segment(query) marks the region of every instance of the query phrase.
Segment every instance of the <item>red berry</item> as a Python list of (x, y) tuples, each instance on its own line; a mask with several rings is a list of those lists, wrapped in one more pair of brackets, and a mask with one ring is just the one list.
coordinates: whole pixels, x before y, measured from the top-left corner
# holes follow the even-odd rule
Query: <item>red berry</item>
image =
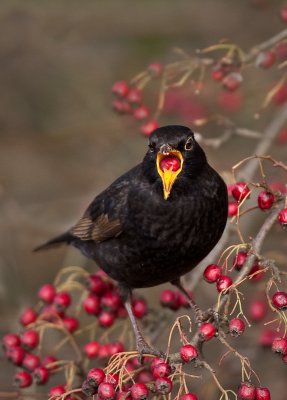
[(271, 400), (271, 397), (270, 392), (268, 388), (258, 388), (257, 386), (256, 391), (256, 393), (255, 400)]
[(242, 335), (245, 329), (245, 325), (243, 320), (239, 318), (235, 318), (229, 321), (229, 331), (232, 337), (237, 337), (241, 335)]
[(187, 393), (179, 397), (179, 400), (198, 400), (198, 397), (193, 393)]
[(192, 361), (198, 357), (198, 352), (196, 348), (192, 345), (188, 344), (187, 345), (183, 345), (180, 350), (180, 355), (181, 359), (185, 362), (189, 362)]
[(161, 74), (163, 70), (163, 66), (162, 64), (157, 62), (158, 63), (153, 63), (149, 64), (148, 69), (148, 70), (153, 77), (159, 77)]
[(287, 363), (287, 354), (286, 354), (282, 356), (282, 360), (286, 365)]
[(26, 330), (28, 331), (24, 331), (21, 335), (21, 342), (24, 349), (29, 350), (33, 349), (38, 346), (39, 340), (39, 336), (37, 331), (33, 330)]
[(49, 372), (47, 368), (42, 366), (38, 366), (33, 372), (33, 377), (37, 385), (38, 384), (44, 384), (48, 381), (49, 377)]
[(158, 357), (154, 357), (156, 358), (153, 358), (151, 365), (151, 371), (153, 372), (155, 368), (157, 365), (165, 362), (164, 360)]
[[(272, 100), (275, 105), (279, 105), (284, 104), (287, 100), (287, 84), (281, 84), (280, 86), (275, 93), (272, 98)], [(285, 51), (286, 51), (285, 58), (287, 58), (287, 45)]]
[(237, 72), (232, 72), (225, 76), (223, 80), (222, 81), (224, 88), (230, 91), (234, 91), (238, 89), (241, 84), (243, 79), (241, 74)]
[(116, 313), (116, 317), (121, 318), (126, 318), (128, 314), (127, 315), (127, 311), (126, 309), (122, 304), (118, 309)]
[(238, 389), (237, 395), (238, 393), (238, 399), (241, 400), (255, 400), (256, 390), (255, 386), (248, 382), (242, 382)]
[(249, 274), (251, 280), (255, 282), (261, 280), (263, 278), (264, 274), (263, 270), (259, 263), (257, 262), (255, 262), (252, 267)]
[(137, 374), (136, 381), (138, 382), (147, 383), (153, 380), (153, 376), (151, 372), (147, 370), (143, 370)]
[(119, 380), (119, 375), (115, 373), (111, 374), (109, 373), (108, 375), (107, 373), (104, 379), (104, 382), (106, 382), (112, 385), (115, 389), (118, 384)]
[(240, 202), (244, 199), (250, 195), (250, 190), (248, 186), (245, 182), (238, 182), (236, 183), (235, 183), (232, 190), (232, 194), (235, 200), (236, 200), (239, 202)]
[(215, 326), (211, 323), (205, 322), (207, 323), (202, 323), (200, 327), (199, 328), (199, 332), (201, 337), (204, 341), (208, 341), (212, 339), (215, 335), (217, 331)]
[(18, 346), (14, 346), (7, 349), (6, 355), (9, 360), (11, 360), (13, 364), (19, 366), (22, 364), (25, 354), (25, 352), (22, 347)]
[(259, 68), (267, 69), (273, 66), (276, 60), (276, 55), (274, 51), (266, 51), (258, 54), (256, 61), (256, 66), (261, 67)]
[(120, 97), (124, 97), (128, 94), (129, 90), (129, 88), (128, 84), (124, 81), (119, 81), (115, 83), (114, 84), (112, 87), (112, 92)]
[(64, 291), (60, 292), (58, 292), (55, 296), (54, 300), (54, 304), (61, 310), (64, 310), (70, 306), (71, 302), (71, 297), (69, 293)]
[(37, 313), (33, 308), (29, 307), (30, 308), (26, 308), (22, 313), (20, 317), (20, 323), (24, 326), (26, 326), (36, 321), (37, 317), (38, 317)]
[(280, 224), (283, 228), (285, 228), (287, 224), (287, 208), (285, 208), (281, 210), (278, 216), (278, 220)]
[(56, 294), (56, 292), (55, 287), (51, 284), (45, 284), (39, 289), (38, 294), (39, 299), (49, 304), (53, 303), (54, 298)]
[(110, 292), (106, 292), (101, 298), (101, 305), (103, 309), (110, 311), (117, 311), (117, 310), (120, 306), (122, 304), (121, 299), (119, 294), (120, 293), (108, 291)]
[(216, 264), (209, 264), (205, 269), (203, 274), (204, 278), (207, 282), (212, 283), (216, 282), (221, 276), (222, 274), (222, 270), (220, 266)]
[(257, 322), (261, 321), (266, 315), (268, 310), (266, 302), (265, 302), (261, 300), (252, 300), (249, 306), (249, 316), (252, 321)]
[(218, 105), (225, 110), (226, 110), (230, 112), (235, 112), (241, 107), (242, 103), (242, 97), (240, 93), (238, 92), (229, 92), (221, 91), (218, 96), (217, 99)]
[(113, 325), (115, 319), (114, 315), (107, 311), (103, 310), (100, 314), (98, 318), (99, 325), (105, 328), (109, 327)]
[(59, 385), (51, 387), (50, 391), (49, 392), (50, 397), (53, 397), (60, 396), (65, 393), (65, 386), (63, 385)]
[[(176, 292), (177, 298), (179, 300), (177, 300), (180, 307), (182, 307), (189, 308), (190, 306), (189, 302), (187, 298), (184, 294), (180, 292)], [(189, 290), (189, 295), (192, 299), (192, 294)]]
[(120, 114), (129, 114), (132, 112), (132, 108), (130, 104), (125, 100), (123, 100), (115, 99), (114, 101), (113, 99), (112, 105), (113, 109)]
[(12, 348), (13, 347), (20, 346), (21, 341), (18, 335), (13, 333), (10, 333), (5, 335), (4, 336), (2, 339), (2, 342), (4, 349)]
[(99, 353), (100, 345), (97, 341), (92, 341), (90, 342), (85, 344), (84, 348), (84, 352), (87, 357), (91, 359), (97, 357), (98, 353)]
[(14, 378), (14, 383), (17, 387), (21, 388), (25, 388), (30, 386), (32, 383), (32, 378), (31, 374), (25, 371), (21, 371), (17, 373), (16, 374)]
[(276, 353), (283, 355), (283, 356), (287, 354), (287, 339), (283, 338), (278, 338), (278, 337), (274, 339), (272, 345), (272, 350), (275, 354)]
[(154, 378), (164, 377), (169, 375), (171, 372), (171, 367), (169, 364), (165, 362), (161, 362), (161, 363), (156, 364), (153, 369), (153, 374)]
[(238, 211), (238, 203), (236, 202), (229, 202), (228, 205), (228, 213), (229, 217), (233, 217), (233, 216), (237, 215)]
[(94, 294), (90, 294), (84, 299), (83, 303), (83, 307), (86, 312), (91, 315), (99, 315), (101, 309), (100, 302), (100, 298)]
[(105, 382), (101, 382), (98, 388), (98, 396), (97, 394), (98, 399), (103, 400), (113, 400), (115, 397), (115, 390), (114, 386), (110, 383)]
[(278, 333), (270, 329), (264, 329), (261, 333), (259, 337), (259, 344), (263, 347), (271, 347), (274, 340), (277, 337)]
[(86, 283), (87, 289), (93, 293), (99, 295), (101, 295), (106, 291), (107, 287), (107, 286), (101, 276), (100, 276), (96, 274), (92, 274), (87, 278)]
[(158, 122), (155, 120), (151, 120), (145, 123), (146, 124), (141, 125), (140, 129), (141, 133), (145, 136), (150, 136), (150, 135), (154, 130), (158, 128)]
[(92, 387), (97, 387), (103, 382), (105, 378), (105, 374), (103, 370), (99, 368), (91, 368), (93, 369), (89, 370), (87, 377), (87, 379), (89, 383)]
[(272, 303), (274, 306), (275, 307), (280, 310), (285, 310), (287, 307), (287, 293), (285, 292), (279, 292), (281, 291), (277, 292), (272, 296)]
[(98, 358), (102, 360), (104, 360), (110, 357), (110, 345), (108, 344), (103, 344), (105, 345), (100, 345), (100, 347), (98, 353)]
[(147, 387), (144, 383), (136, 383), (132, 385), (130, 389), (132, 399), (135, 400), (147, 400), (149, 393), (149, 391)]
[(177, 293), (172, 290), (168, 289), (164, 290), (163, 290), (160, 295), (160, 302), (163, 307), (167, 307), (173, 310), (178, 310), (180, 306), (178, 299)]
[(119, 391), (121, 392), (117, 392), (116, 395), (116, 400), (131, 400), (131, 396), (129, 391)]
[(148, 108), (144, 105), (141, 105), (135, 109), (133, 114), (136, 119), (141, 120), (142, 120), (148, 117), (150, 113)]
[(51, 364), (56, 363), (58, 361), (57, 358), (51, 355), (47, 355), (47, 357), (46, 355), (42, 361), (42, 366), (44, 366), (48, 368), (50, 370), (52, 370), (56, 368), (56, 364), (55, 366), (51, 366)]
[(147, 305), (144, 299), (134, 299), (132, 303), (132, 306), (133, 312), (136, 318), (141, 318), (147, 314), (148, 310), (148, 309)]
[(275, 49), (276, 53), (277, 56), (280, 61), (285, 61), (287, 57), (287, 43), (283, 41), (277, 44)]
[(178, 171), (180, 168), (181, 164), (179, 159), (175, 156), (165, 156), (160, 162), (160, 167), (162, 171), (169, 170), (174, 171)]
[(283, 22), (287, 22), (287, 5), (283, 6), (280, 10), (280, 15), (281, 19)]
[(79, 326), (79, 322), (77, 318), (68, 316), (65, 316), (62, 320), (62, 322), (64, 325), (67, 331), (71, 333), (75, 332), (77, 330)]
[(212, 69), (211, 74), (212, 79), (216, 81), (220, 81), (222, 80), (224, 76), (224, 72), (221, 67), (222, 66), (218, 65), (216, 66)]
[(229, 288), (232, 284), (233, 283), (231, 277), (230, 277), (226, 275), (222, 275), (218, 280), (216, 284), (216, 285), (218, 292), (220, 292), (224, 291)]
[(140, 89), (136, 88), (131, 88), (128, 93), (127, 96), (127, 100), (129, 103), (136, 104), (140, 104), (142, 101), (142, 91)]
[(243, 251), (239, 252), (238, 252), (235, 257), (233, 263), (233, 268), (234, 268), (239, 271), (243, 266), (247, 258), (247, 252), (241, 252)]
[(258, 196), (258, 205), (260, 209), (264, 210), (269, 209), (271, 208), (273, 204), (275, 199), (273, 194), (269, 192), (265, 191), (262, 191)]
[(35, 370), (40, 364), (40, 360), (38, 356), (32, 353), (28, 353), (28, 351), (24, 356), (22, 363), (23, 368), (24, 368), (31, 372)]
[(109, 355), (111, 356), (115, 354), (120, 353), (125, 351), (123, 343), (119, 341), (115, 341), (117, 342), (109, 343), (108, 345)]
[(170, 379), (166, 377), (160, 377), (156, 379), (155, 383), (156, 391), (161, 394), (163, 395), (167, 395), (168, 394), (172, 391), (173, 385), (171, 379)]

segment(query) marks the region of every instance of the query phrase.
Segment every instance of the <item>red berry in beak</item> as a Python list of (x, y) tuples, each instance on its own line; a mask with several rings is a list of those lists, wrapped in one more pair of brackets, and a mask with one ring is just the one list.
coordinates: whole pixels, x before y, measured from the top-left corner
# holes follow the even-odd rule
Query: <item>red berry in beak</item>
[(173, 156), (165, 156), (160, 162), (160, 167), (162, 171), (167, 170), (177, 171), (180, 167), (180, 161), (177, 157)]

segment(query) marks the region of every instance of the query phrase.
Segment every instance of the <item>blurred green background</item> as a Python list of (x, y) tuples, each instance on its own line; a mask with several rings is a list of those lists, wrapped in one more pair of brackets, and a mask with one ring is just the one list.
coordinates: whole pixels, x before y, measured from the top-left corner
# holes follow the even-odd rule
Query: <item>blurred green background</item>
[[(138, 124), (127, 118), (116, 115), (111, 109), (111, 86), (115, 81), (130, 78), (154, 61), (166, 62), (174, 59), (171, 49), (178, 46), (189, 52), (217, 43), (221, 38), (227, 38), (247, 49), (280, 31), (283, 27), (278, 17), (281, 1), (267, 0), (153, 0), (108, 0), (24, 1), (2, 0), (0, 11), (0, 267), (0, 333), (18, 329), (17, 316), (22, 308), (35, 302), (37, 289), (41, 284), (52, 280), (60, 267), (70, 265), (85, 265), (86, 261), (75, 250), (67, 249), (35, 254), (31, 251), (35, 246), (64, 230), (76, 221), (92, 198), (122, 173), (142, 159), (147, 140), (138, 133)], [(255, 142), (249, 139), (236, 139), (219, 150), (206, 149), (212, 164), (220, 171), (230, 168), (236, 161), (251, 154)], [(243, 127), (252, 121), (254, 129), (259, 130), (265, 126), (267, 116), (255, 123), (246, 111), (237, 117)], [(9, 388), (12, 368), (3, 363), (6, 373), (0, 373), (3, 388)], [(286, 148), (275, 145), (273, 153), (282, 158), (286, 155)], [(212, 127), (201, 128), (202, 135), (212, 136)], [(286, 387), (286, 381), (278, 380), (278, 393)], [(168, 118), (161, 118), (160, 123), (169, 123)], [(276, 400), (287, 399), (277, 394)], [(157, 296), (158, 288), (151, 291)]]

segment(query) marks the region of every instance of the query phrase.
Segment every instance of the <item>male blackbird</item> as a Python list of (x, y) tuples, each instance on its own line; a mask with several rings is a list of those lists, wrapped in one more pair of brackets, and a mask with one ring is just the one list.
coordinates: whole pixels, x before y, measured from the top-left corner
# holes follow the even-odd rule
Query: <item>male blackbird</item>
[[(139, 329), (131, 307), (131, 289), (155, 286), (168, 281), (176, 285), (187, 295), (180, 283), (180, 277), (196, 266), (212, 249), (221, 237), (227, 218), (227, 194), (226, 185), (218, 174), (208, 163), (204, 152), (195, 140), (193, 132), (187, 127), (174, 125), (158, 128), (150, 135), (149, 148), (142, 162), (120, 177), (93, 200), (78, 223), (65, 233), (38, 247), (37, 250), (64, 243), (74, 245), (86, 256), (95, 260), (102, 269), (117, 282), (135, 333), (138, 352), (142, 353), (155, 352), (146, 343)], [(191, 306), (196, 306), (189, 298)]]

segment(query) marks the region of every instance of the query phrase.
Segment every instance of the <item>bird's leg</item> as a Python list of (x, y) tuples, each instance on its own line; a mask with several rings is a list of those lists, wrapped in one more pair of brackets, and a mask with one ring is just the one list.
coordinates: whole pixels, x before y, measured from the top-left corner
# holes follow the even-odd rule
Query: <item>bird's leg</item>
[(172, 284), (178, 288), (184, 295), (187, 299), (188, 302), (190, 306), (194, 312), (195, 316), (195, 321), (198, 326), (200, 326), (204, 320), (204, 315), (202, 311), (195, 302), (192, 298), (188, 292), (183, 286), (180, 280), (181, 279), (178, 279), (171, 282), (171, 284)]
[(140, 329), (137, 321), (134, 315), (131, 304), (131, 290), (121, 285), (119, 288), (120, 288), (121, 297), (126, 309), (131, 322), (132, 326), (135, 336), (137, 349), (139, 353), (141, 358), (145, 354), (151, 354), (160, 357), (164, 356), (163, 355), (160, 351), (155, 349), (149, 345), (148, 344), (145, 340)]

